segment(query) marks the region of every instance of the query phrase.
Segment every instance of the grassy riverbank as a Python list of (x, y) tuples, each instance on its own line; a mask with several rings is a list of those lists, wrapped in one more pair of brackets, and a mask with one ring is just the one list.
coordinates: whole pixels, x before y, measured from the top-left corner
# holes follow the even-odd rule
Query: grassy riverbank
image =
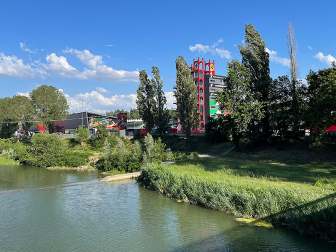
[(165, 194), (170, 197), (183, 201), (204, 206), (211, 209), (226, 211), (231, 213), (238, 217), (244, 217), (262, 219), (276, 224), (285, 224), (303, 233), (324, 239), (336, 241), (336, 199), (335, 187), (336, 183), (336, 166), (332, 163), (313, 163), (293, 159), (287, 162), (275, 155), (270, 160), (270, 155), (252, 155), (232, 152), (229, 155), (203, 158), (197, 157), (179, 162), (174, 165), (160, 166), (149, 165), (144, 168), (138, 181), (145, 186)]
[(4, 156), (0, 156), (0, 165), (19, 165), (19, 162), (12, 159), (8, 159)]

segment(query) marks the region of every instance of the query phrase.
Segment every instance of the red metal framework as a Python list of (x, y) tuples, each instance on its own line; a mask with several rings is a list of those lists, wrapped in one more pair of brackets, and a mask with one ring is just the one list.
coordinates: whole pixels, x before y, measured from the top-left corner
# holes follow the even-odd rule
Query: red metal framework
[[(193, 59), (193, 63), (190, 67), (191, 73), (193, 77), (194, 83), (197, 87), (198, 102), (197, 107), (198, 105), (197, 111), (199, 114), (199, 122), (197, 126), (190, 132), (195, 133), (204, 133), (205, 131), (205, 87), (206, 89), (204, 79), (205, 75), (215, 75), (215, 61), (211, 62), (210, 59), (207, 63), (202, 57), (202, 61), (198, 58), (197, 60)], [(178, 119), (177, 124), (178, 128), (179, 129), (179, 121)], [(178, 130), (178, 132), (182, 134), (182, 130)]]

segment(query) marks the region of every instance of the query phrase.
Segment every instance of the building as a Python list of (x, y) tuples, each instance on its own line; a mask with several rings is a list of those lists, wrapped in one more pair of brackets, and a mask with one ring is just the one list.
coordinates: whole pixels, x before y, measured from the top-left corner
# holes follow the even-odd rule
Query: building
[[(190, 69), (193, 77), (194, 83), (197, 87), (198, 100), (197, 109), (199, 116), (199, 122), (197, 126), (190, 132), (195, 133), (205, 133), (205, 124), (208, 122), (209, 118), (218, 118), (218, 115), (222, 113), (219, 109), (218, 105), (215, 100), (217, 95), (215, 91), (222, 91), (225, 86), (225, 76), (216, 75), (215, 68), (215, 61), (209, 61), (207, 62), (198, 58), (197, 60), (194, 59)], [(181, 125), (180, 126), (179, 119), (177, 121), (178, 132), (182, 133)]]
[(73, 133), (74, 132), (81, 126), (88, 129), (91, 134), (95, 134), (98, 125), (103, 123), (106, 124), (106, 128), (110, 131), (118, 130), (117, 129), (117, 118), (115, 117), (88, 112), (79, 112), (81, 113), (76, 113), (68, 115), (66, 119), (63, 121), (57, 121), (53, 122), (53, 132)]

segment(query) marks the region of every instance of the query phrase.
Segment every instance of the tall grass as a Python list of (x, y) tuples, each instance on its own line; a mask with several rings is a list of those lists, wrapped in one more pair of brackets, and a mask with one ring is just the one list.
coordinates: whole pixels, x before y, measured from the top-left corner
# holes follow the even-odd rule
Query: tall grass
[(336, 240), (335, 219), (336, 204), (333, 196), (327, 196), (332, 192), (323, 188), (310, 185), (290, 182), (281, 182), (269, 181), (264, 179), (228, 174), (225, 170), (221, 171), (206, 171), (205, 167), (201, 165), (187, 165), (189, 164), (164, 166), (149, 164), (143, 168), (141, 175), (138, 180), (142, 185), (165, 194), (169, 197), (206, 207), (212, 209), (225, 211), (240, 217), (244, 217), (263, 218), (274, 223), (284, 223), (302, 232), (314, 235), (329, 240)]

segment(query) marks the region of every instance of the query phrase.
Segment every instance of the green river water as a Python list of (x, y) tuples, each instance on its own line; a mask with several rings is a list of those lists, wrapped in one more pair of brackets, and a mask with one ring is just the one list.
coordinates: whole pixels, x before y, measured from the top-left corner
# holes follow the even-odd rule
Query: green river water
[(40, 168), (21, 166), (0, 166), (0, 251), (30, 251), (34, 252), (45, 251), (192, 251), (336, 251), (336, 245), (305, 237), (285, 228), (268, 228), (251, 226), (237, 222), (234, 217), (222, 212), (214, 211), (184, 203), (179, 203), (147, 189), (140, 187), (133, 181), (128, 181), (113, 183), (99, 183), (100, 174), (96, 172), (67, 170), (49, 170)]

